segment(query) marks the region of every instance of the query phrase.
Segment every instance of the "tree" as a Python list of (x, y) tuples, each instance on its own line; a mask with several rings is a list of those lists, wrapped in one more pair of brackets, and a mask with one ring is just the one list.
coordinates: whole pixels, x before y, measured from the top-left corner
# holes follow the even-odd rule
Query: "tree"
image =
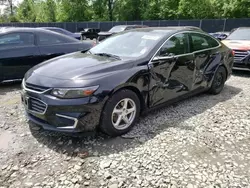
[(91, 5), (92, 13), (92, 20), (103, 21), (108, 20), (106, 5), (106, 2), (103, 0), (93, 0)]
[(70, 0), (72, 1), (64, 0), (58, 0), (57, 9), (57, 21), (82, 21), (89, 20), (91, 17), (89, 13), (90, 13), (90, 7), (87, 0)]
[(14, 10), (14, 1), (16, 0), (0, 0), (0, 5), (4, 5), (9, 7), (10, 9), (10, 15), (13, 16), (14, 12), (13, 8)]
[(144, 4), (142, 16), (143, 19), (150, 20), (156, 20), (160, 19), (160, 12), (161, 8), (160, 8), (162, 5), (161, 0), (146, 0)]
[(162, 1), (160, 8), (160, 19), (177, 19), (178, 17), (178, 12), (179, 4), (180, 0), (164, 0), (166, 1)]
[(213, 8), (210, 0), (180, 0), (178, 10), (179, 18), (190, 19), (197, 19), (212, 18), (214, 17), (213, 10)]
[(238, 18), (246, 17), (250, 16), (250, 1), (248, 0), (232, 0), (228, 1), (224, 0), (223, 8), (224, 12), (223, 13), (223, 17), (227, 17)]
[(17, 19), (22, 22), (34, 22), (36, 21), (36, 17), (35, 6), (34, 1), (30, 0), (23, 0), (22, 2), (17, 9)]
[(191, 19), (220, 18), (235, 18), (250, 17), (250, 0), (22, 0), (15, 11), (16, 2), (21, 0), (0, 0), (0, 4), (5, 5), (6, 9), (1, 17), (1, 20), (9, 21), (17, 19), (23, 22), (53, 22), (57, 21), (64, 22), (93, 21), (125, 21), (142, 20)]
[(112, 21), (113, 21), (113, 13), (116, 1), (117, 0), (106, 0), (108, 9), (109, 20)]
[(44, 1), (37, 3), (35, 7), (36, 7), (37, 10), (38, 8), (38, 12), (36, 18), (36, 22), (56, 22), (56, 4), (54, 0), (47, 0), (45, 1)]
[(117, 19), (120, 20), (132, 21), (133, 20), (138, 20), (142, 19), (142, 9), (143, 1), (141, 0), (127, 0), (125, 1), (121, 0), (116, 2), (116, 6), (113, 13), (116, 14)]

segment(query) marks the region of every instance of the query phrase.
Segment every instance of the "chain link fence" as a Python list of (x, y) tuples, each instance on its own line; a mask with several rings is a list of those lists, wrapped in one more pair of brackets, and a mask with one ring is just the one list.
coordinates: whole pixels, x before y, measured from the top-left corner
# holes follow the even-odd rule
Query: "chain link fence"
[(21, 27), (58, 27), (63, 28), (72, 32), (78, 32), (84, 29), (85, 28), (98, 28), (102, 31), (107, 31), (111, 28), (116, 25), (134, 25), (132, 24), (146, 25), (152, 27), (176, 26), (194, 26), (199, 27), (205, 31), (207, 32), (228, 31), (238, 27), (250, 27), (250, 18), (243, 18), (241, 19), (214, 19), (192, 20), (165, 20), (143, 21), (123, 21), (117, 22), (113, 21), (109, 22), (69, 22), (39, 23), (0, 23), (0, 27), (8, 26)]

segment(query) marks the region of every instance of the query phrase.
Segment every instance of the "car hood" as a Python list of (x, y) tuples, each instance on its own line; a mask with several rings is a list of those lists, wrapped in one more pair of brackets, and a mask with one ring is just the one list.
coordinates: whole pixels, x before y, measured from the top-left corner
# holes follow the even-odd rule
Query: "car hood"
[(224, 40), (221, 42), (230, 48), (236, 50), (250, 50), (250, 40)]
[(73, 36), (76, 37), (80, 37), (82, 35), (79, 33), (73, 33)]
[(82, 80), (93, 79), (111, 74), (115, 72), (124, 70), (125, 69), (132, 68), (134, 64), (130, 59), (126, 59), (118, 60), (114, 58), (83, 53), (81, 52), (77, 52), (65, 55), (47, 61), (38, 65), (31, 69), (27, 74), (28, 78), (31, 75), (37, 75), (44, 76), (57, 79), (68, 80)]
[(107, 36), (109, 36), (113, 34), (112, 32), (99, 32), (98, 35)]

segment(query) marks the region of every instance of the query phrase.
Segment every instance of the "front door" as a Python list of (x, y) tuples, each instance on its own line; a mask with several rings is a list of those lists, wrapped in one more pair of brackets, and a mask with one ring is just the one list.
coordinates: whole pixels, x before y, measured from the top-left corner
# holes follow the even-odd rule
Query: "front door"
[(152, 107), (186, 94), (192, 91), (194, 74), (195, 64), (194, 60), (194, 56), (191, 52), (190, 54), (188, 35), (187, 33), (180, 33), (182, 34), (177, 34), (168, 39), (164, 44), (159, 50), (155, 56), (149, 64), (150, 77), (149, 96), (149, 106)]

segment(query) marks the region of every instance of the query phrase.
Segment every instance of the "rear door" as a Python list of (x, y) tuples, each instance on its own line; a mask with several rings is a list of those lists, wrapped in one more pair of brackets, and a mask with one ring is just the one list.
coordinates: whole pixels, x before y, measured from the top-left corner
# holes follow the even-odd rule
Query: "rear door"
[(37, 42), (41, 55), (41, 60), (43, 61), (62, 55), (73, 52), (78, 51), (80, 47), (80, 42), (76, 41), (74, 40), (76, 39), (70, 39), (70, 38), (65, 36), (59, 35), (52, 33), (44, 33), (41, 32), (37, 33)]
[(34, 33), (30, 32), (11, 32), (13, 33), (8, 33), (0, 36), (0, 79), (4, 80), (19, 79), (23, 78), (24, 74), (35, 64), (39, 63), (39, 57), (40, 53), (38, 48), (35, 44), (35, 37)]
[(168, 39), (166, 41), (149, 64), (150, 78), (150, 84), (149, 88), (150, 94), (150, 107), (152, 107), (176, 98), (180, 96), (184, 95), (192, 91), (194, 70), (194, 57), (192, 53), (190, 53), (189, 46), (189, 39), (187, 33), (180, 33), (176, 34)]
[(205, 34), (193, 32), (192, 31), (189, 35), (190, 39), (190, 47), (191, 51), (194, 55), (195, 59), (195, 64), (194, 71), (195, 69), (193, 88), (196, 89), (201, 89), (207, 87), (207, 78), (211, 76), (208, 74), (213, 74), (213, 72), (209, 73), (208, 71), (207, 73), (207, 68), (210, 66), (218, 65), (218, 62), (220, 62), (222, 57), (221, 58), (221, 54), (218, 49), (220, 45), (216, 40), (209, 36)]

